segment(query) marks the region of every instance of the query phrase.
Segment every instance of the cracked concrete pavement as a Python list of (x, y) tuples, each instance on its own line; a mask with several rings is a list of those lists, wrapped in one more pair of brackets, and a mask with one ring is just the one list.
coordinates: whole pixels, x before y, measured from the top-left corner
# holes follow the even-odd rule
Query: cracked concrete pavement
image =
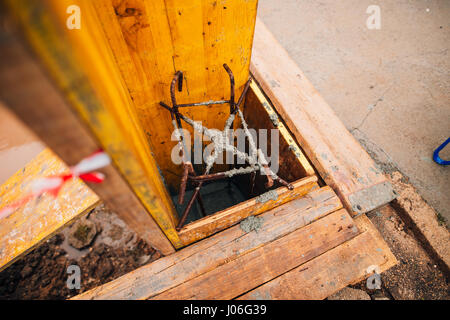
[[(450, 43), (450, 0), (387, 0), (375, 2), (370, 0), (323, 0), (319, 1), (301, 0), (259, 0), (258, 15), (285, 48), (337, 114), (349, 130), (358, 138), (362, 137), (385, 152), (390, 165), (396, 167), (407, 176), (427, 202), (449, 221), (450, 217), (450, 198), (448, 190), (450, 179), (450, 168), (437, 165), (432, 160), (432, 152), (450, 136), (450, 61), (448, 54)], [(368, 5), (379, 4), (381, 11), (381, 30), (369, 30), (366, 25)], [(450, 146), (441, 152), (441, 158), (450, 159)]]

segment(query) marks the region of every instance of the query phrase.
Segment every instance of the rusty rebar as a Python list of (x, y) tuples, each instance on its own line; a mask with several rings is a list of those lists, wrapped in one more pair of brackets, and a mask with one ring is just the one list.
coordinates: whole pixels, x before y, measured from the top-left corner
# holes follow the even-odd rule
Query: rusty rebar
[(253, 195), (254, 191), (255, 182), (256, 178), (256, 172), (252, 172), (250, 178), (250, 195)]
[(212, 174), (197, 176), (189, 176), (189, 179), (196, 182), (204, 182), (209, 181), (222, 179), (227, 177), (226, 176), (224, 172), (219, 172), (221, 173), (216, 173)]
[(294, 186), (290, 183), (287, 182), (281, 178), (277, 176), (277, 177), (274, 179), (282, 185), (288, 188), (288, 190), (294, 190)]
[[(182, 92), (183, 84), (183, 74), (180, 70), (175, 73), (170, 86), (170, 93), (172, 104), (172, 108), (161, 101), (160, 105), (171, 112), (172, 120), (176, 120), (175, 128), (181, 131), (182, 127), (181, 120), (183, 120), (192, 126), (192, 120), (186, 117), (179, 112), (179, 108), (184, 107), (207, 106), (217, 104), (230, 104), (230, 115), (236, 114), (244, 100), (251, 83), (251, 78), (247, 81), (237, 103), (235, 101), (235, 79), (233, 73), (227, 64), (222, 64), (229, 76), (230, 82), (230, 100), (210, 101), (197, 103), (177, 104), (175, 92), (176, 85), (178, 82), (178, 91)], [(204, 182), (227, 178), (231, 176), (224, 172), (208, 174), (210, 168), (207, 168), (203, 175), (197, 176), (193, 168), (192, 164), (185, 159), (184, 147), (181, 151), (183, 154), (183, 173), (180, 185), (180, 190), (178, 202), (181, 206), (184, 201), (188, 181), (194, 182), (195, 190), (185, 209), (182, 214), (176, 229), (178, 232), (182, 228), (192, 207), (193, 204), (197, 199), (202, 215), (206, 217), (206, 212), (200, 190)], [(267, 178), (266, 188), (271, 188), (274, 184), (274, 180), (285, 186), (290, 190), (293, 190), (293, 186), (282, 179), (272, 172), (266, 163), (260, 165), (259, 170), (263, 170), (266, 174)], [(250, 179), (250, 191), (253, 195), (256, 178), (256, 172), (252, 171)], [(182, 134), (179, 139), (179, 143), (185, 144)], [(242, 113), (238, 114), (243, 118)]]
[(182, 215), (176, 228), (177, 231), (180, 231), (184, 224), (188, 215), (195, 200), (196, 200), (202, 186), (203, 182), (200, 182), (195, 189), (195, 190), (189, 202)]
[(178, 80), (178, 91), (181, 92), (182, 92), (183, 84), (183, 75), (182, 71), (179, 71)]
[(183, 172), (180, 184), (180, 188), (178, 200), (178, 204), (181, 205), (183, 204), (184, 200), (185, 193), (188, 179), (189, 169), (187, 164), (186, 162), (183, 166)]
[(180, 113), (177, 109), (173, 108), (172, 108), (163, 102), (162, 101), (158, 104), (163, 107), (169, 111), (178, 119), (184, 119), (182, 120), (186, 121), (186, 117)]
[(230, 114), (234, 113), (235, 111), (235, 81), (234, 76), (231, 70), (225, 62), (223, 65), (223, 66), (227, 73), (228, 73), (230, 80)]
[[(182, 177), (179, 198), (179, 205), (182, 205), (184, 201), (185, 192), (188, 179), (196, 178), (195, 172), (191, 163), (187, 161), (184, 165), (183, 175)], [(206, 212), (203, 200), (199, 191), (196, 191), (187, 206), (183, 213), (177, 228), (178, 232), (182, 228), (189, 212), (195, 199), (197, 199), (202, 215), (206, 217)], [(195, 189), (201, 187), (201, 183), (199, 183)]]
[[(174, 76), (172, 80), (170, 88), (170, 92), (172, 104), (175, 109), (177, 109), (177, 104), (175, 92), (175, 87), (178, 81), (178, 89), (182, 88), (182, 78), (183, 74), (181, 71), (177, 71)], [(179, 90), (180, 92), (182, 91), (180, 90)]]
[(268, 188), (272, 187), (274, 183), (271, 174), (272, 176), (272, 173), (270, 169), (267, 164), (264, 164), (263, 167), (266, 174), (267, 179), (267, 183), (265, 184), (266, 188)]
[(207, 216), (206, 211), (205, 209), (203, 200), (200, 192), (199, 191), (197, 198), (197, 199), (200, 209), (201, 212), (204, 218), (205, 217)]
[(213, 105), (218, 104), (226, 104), (231, 102), (228, 100), (221, 100), (219, 101), (212, 101), (196, 103), (183, 104), (179, 104), (178, 106), (179, 108), (186, 107), (203, 106)]

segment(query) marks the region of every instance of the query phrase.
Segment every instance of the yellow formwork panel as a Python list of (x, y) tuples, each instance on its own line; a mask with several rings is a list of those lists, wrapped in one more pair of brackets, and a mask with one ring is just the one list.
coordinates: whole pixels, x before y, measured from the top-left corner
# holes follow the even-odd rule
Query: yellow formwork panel
[[(257, 5), (257, 0), (224, 0), (220, 1), (200, 0), (189, 1), (179, 0), (129, 0), (125, 1), (107, 0), (45, 0), (37, 2), (32, 0), (8, 0), (9, 5), (19, 18), (32, 45), (42, 58), (75, 108), (87, 123), (144, 205), (174, 246), (178, 249), (182, 244), (175, 229), (178, 218), (168, 192), (178, 187), (180, 169), (170, 158), (175, 141), (171, 141), (172, 127), (169, 113), (157, 105), (161, 101), (170, 102), (169, 86), (175, 70), (183, 71), (185, 79), (183, 92), (177, 94), (179, 104), (212, 100), (228, 99), (230, 94), (228, 76), (222, 66), (226, 62), (233, 71), (236, 81), (236, 96), (239, 96), (248, 77)], [(186, 115), (212, 128), (221, 128), (229, 112), (228, 104), (201, 108), (185, 108)], [(80, 8), (81, 28), (70, 30), (65, 26), (71, 13), (66, 10), (74, 4)]]

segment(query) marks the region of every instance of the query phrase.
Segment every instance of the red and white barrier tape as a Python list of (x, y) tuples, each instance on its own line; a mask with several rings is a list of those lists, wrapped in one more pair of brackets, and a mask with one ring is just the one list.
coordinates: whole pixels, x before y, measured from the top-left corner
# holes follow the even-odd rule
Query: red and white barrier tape
[(33, 199), (38, 197), (45, 193), (48, 193), (52, 195), (56, 198), (59, 192), (65, 183), (71, 179), (77, 177), (86, 182), (100, 183), (104, 181), (105, 177), (104, 174), (94, 171), (108, 165), (112, 162), (110, 158), (104, 151), (98, 151), (78, 163), (78, 164), (70, 168), (70, 173), (63, 174), (56, 176), (51, 176), (37, 179), (31, 182), (31, 191), (28, 195), (14, 203), (1, 209), (0, 210), (0, 219), (6, 218), (10, 215), (17, 209)]

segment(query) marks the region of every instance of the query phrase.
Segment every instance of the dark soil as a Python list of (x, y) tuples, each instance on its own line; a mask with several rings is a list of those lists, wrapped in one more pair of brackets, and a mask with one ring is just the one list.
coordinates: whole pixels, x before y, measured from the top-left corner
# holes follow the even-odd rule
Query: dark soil
[(444, 273), (415, 238), (412, 232), (408, 227), (400, 218), (394, 209), (390, 206), (386, 206), (367, 214), (371, 221), (377, 228), (395, 256), (398, 260), (398, 264), (381, 274), (381, 290), (368, 290), (365, 280), (349, 287), (365, 291), (374, 300), (381, 296), (391, 300), (450, 300), (450, 289), (448, 281)]
[[(162, 255), (136, 236), (128, 244), (121, 247), (108, 245), (101, 241), (96, 241), (88, 248), (84, 254), (74, 259), (62, 247), (65, 237), (63, 233), (55, 236), (0, 273), (0, 300), (23, 299), (66, 299), (110, 281), (123, 275), (143, 265), (157, 259)], [(81, 289), (68, 289), (67, 280), (70, 275), (67, 270), (70, 265), (79, 265), (81, 272)], [(101, 214), (105, 214), (105, 207), (100, 207)], [(100, 229), (106, 230), (108, 226), (102, 225)], [(115, 216), (114, 212), (107, 215)], [(112, 225), (114, 230), (118, 225)], [(112, 220), (117, 221), (117, 217)]]

